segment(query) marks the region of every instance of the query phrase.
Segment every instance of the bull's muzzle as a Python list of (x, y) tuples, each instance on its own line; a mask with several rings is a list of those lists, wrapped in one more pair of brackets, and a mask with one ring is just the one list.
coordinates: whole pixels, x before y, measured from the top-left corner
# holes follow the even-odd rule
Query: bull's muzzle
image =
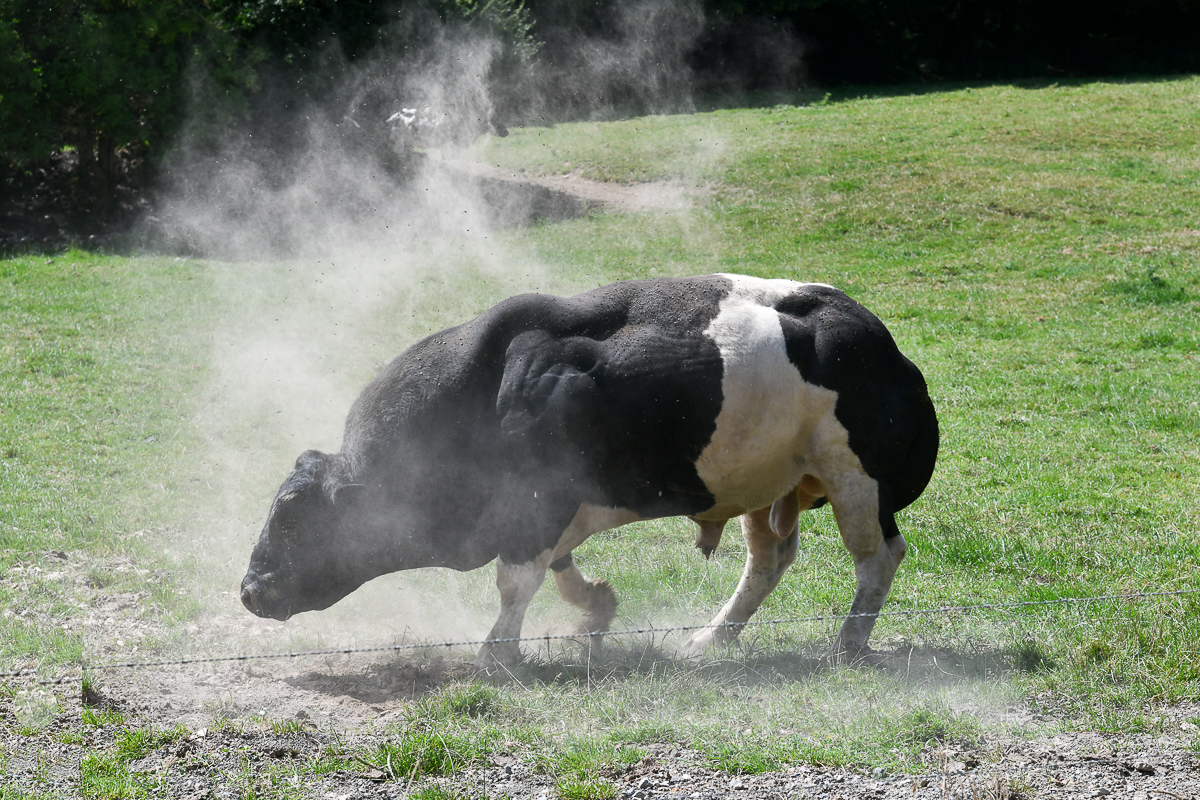
[(280, 604), (272, 601), (273, 592), (265, 588), (260, 580), (247, 575), (242, 582), (241, 591), (241, 599), (244, 606), (257, 616), (275, 619), (281, 621), (287, 620), (291, 615), (290, 610), (286, 604)]

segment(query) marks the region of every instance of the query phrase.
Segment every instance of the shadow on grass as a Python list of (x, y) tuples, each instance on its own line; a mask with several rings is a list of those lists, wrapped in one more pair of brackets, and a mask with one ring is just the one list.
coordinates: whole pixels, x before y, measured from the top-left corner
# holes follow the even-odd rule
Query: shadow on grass
[(773, 646), (754, 641), (709, 651), (703, 658), (684, 659), (656, 642), (642, 642), (625, 647), (607, 646), (597, 651), (580, 646), (576, 652), (534, 653), (512, 671), (511, 680), (564, 684), (618, 680), (640, 675), (661, 675), (667, 672), (690, 673), (724, 683), (751, 687), (805, 681), (846, 671), (871, 670), (922, 686), (982, 679), (993, 680), (1020, 673), (1040, 672), (1056, 668), (1056, 663), (1038, 644), (1028, 643), (1013, 647), (986, 647), (973, 645), (923, 646), (906, 645), (887, 650), (875, 650), (851, 662), (840, 662), (832, 658), (826, 642), (791, 642)]
[(376, 209), (377, 199), (368, 193), (356, 194), (342, 185), (312, 186), (312, 204), (264, 212), (273, 202), (269, 190), (234, 197), (197, 179), (197, 191), (212, 194), (208, 203), (200, 204), (211, 218), (209, 224), (222, 231), (254, 232), (254, 246), (230, 243), (238, 238), (219, 235), (199, 236), (194, 232), (157, 218), (158, 211), (171, 205), (171, 195), (150, 185), (122, 186), (128, 201), (108, 215), (84, 212), (63, 200), (55, 208), (44, 208), (37, 199), (39, 192), (67, 198), (77, 176), (69, 170), (47, 172), (46, 182), (54, 186), (35, 185), (0, 204), (0, 219), (5, 220), (5, 230), (0, 232), (0, 258), (54, 257), (74, 248), (99, 255), (216, 258), (228, 261), (299, 258), (305, 251), (296, 243), (293, 225), (298, 217), (318, 226), (328, 219), (347, 219), (349, 209), (358, 209), (363, 234), (402, 218), (421, 219), (429, 201), (416, 176), (432, 170), (442, 191), (475, 203), (490, 229), (502, 230), (568, 221), (591, 214), (597, 205), (581, 197), (526, 181), (475, 175), (431, 161), (424, 153), (408, 153), (406, 167), (378, 179), (372, 188), (390, 198), (387, 209)]
[(683, 659), (657, 641), (641, 641), (595, 648), (573, 643), (527, 654), (521, 665), (484, 674), (476, 669), (471, 658), (409, 655), (333, 673), (310, 672), (286, 680), (291, 686), (332, 696), (348, 696), (369, 704), (391, 700), (418, 700), (453, 684), (479, 680), (498, 685), (525, 686), (596, 687), (639, 678), (689, 677), (726, 686), (757, 687), (804, 683), (856, 672), (876, 673), (922, 688), (982, 680), (994, 681), (1013, 675), (1054, 669), (1056, 663), (1035, 644), (1012, 647), (953, 647), (907, 646), (875, 651), (851, 663), (839, 663), (830, 658), (826, 643), (800, 643), (791, 647), (767, 646), (753, 642), (712, 651), (701, 658)]

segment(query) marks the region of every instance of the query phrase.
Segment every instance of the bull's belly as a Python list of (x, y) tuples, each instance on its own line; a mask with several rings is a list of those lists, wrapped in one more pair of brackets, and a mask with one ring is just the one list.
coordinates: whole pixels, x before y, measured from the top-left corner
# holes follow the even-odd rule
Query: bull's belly
[(598, 506), (585, 503), (580, 506), (571, 522), (561, 535), (555, 547), (553, 558), (558, 559), (570, 553), (591, 535), (603, 531), (613, 529), (644, 518), (636, 512), (626, 508)]

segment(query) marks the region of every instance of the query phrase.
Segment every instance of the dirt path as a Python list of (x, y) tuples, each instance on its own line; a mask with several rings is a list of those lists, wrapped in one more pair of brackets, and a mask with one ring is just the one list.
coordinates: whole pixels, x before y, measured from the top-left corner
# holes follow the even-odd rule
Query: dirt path
[(546, 176), (532, 176), (495, 166), (473, 162), (454, 161), (446, 163), (446, 167), (471, 176), (482, 181), (500, 181), (517, 186), (536, 187), (560, 194), (571, 196), (594, 208), (618, 212), (675, 211), (691, 208), (695, 200), (705, 195), (708, 191), (701, 187), (688, 186), (677, 182), (650, 182), (627, 184), (587, 180), (576, 173)]

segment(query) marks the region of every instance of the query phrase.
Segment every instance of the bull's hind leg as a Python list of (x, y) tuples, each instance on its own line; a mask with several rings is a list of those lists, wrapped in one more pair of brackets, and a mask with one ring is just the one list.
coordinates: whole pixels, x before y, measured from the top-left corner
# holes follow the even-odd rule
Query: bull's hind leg
[(845, 475), (839, 480), (827, 481), (830, 501), (844, 543), (854, 559), (856, 578), (856, 592), (849, 613), (835, 641), (833, 651), (836, 658), (853, 659), (868, 650), (867, 643), (883, 604), (887, 598), (898, 567), (906, 552), (906, 542), (896, 526), (890, 508), (881, 515), (879, 484), (864, 474)]
[(584, 614), (582, 622), (583, 630), (588, 633), (608, 632), (616, 613), (617, 599), (614, 591), (607, 581), (600, 579), (589, 579), (580, 570), (573, 560), (573, 556), (569, 553), (550, 565), (557, 590), (562, 598), (571, 604), (583, 610)]
[(685, 646), (685, 652), (698, 653), (712, 644), (723, 644), (734, 640), (741, 631), (741, 623), (747, 622), (763, 601), (773, 590), (796, 557), (798, 543), (797, 504), (791, 499), (786, 498), (782, 516), (777, 510), (776, 521), (788, 525), (788, 529), (778, 532), (772, 527), (772, 506), (745, 514), (740, 518), (748, 550), (748, 556), (742, 577), (732, 597), (707, 626), (694, 634)]
[(517, 664), (521, 659), (519, 644), (515, 639), (519, 637), (527, 607), (544, 580), (553, 552), (549, 548), (529, 561), (518, 564), (509, 563), (497, 557), (497, 584), (500, 593), (501, 607), (499, 618), (488, 635), (487, 640), (509, 640), (488, 642), (481, 647), (476, 660), (476, 666), (482, 669), (489, 670), (499, 665), (510, 666)]

